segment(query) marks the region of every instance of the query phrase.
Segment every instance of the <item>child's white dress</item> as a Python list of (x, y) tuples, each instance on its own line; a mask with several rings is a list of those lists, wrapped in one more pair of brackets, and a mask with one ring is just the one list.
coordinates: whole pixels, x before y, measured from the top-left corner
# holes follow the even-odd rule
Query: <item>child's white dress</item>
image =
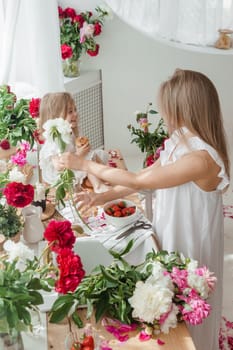
[[(56, 143), (53, 143), (45, 141), (41, 148), (39, 155), (39, 164), (43, 181), (49, 184), (54, 184), (58, 180), (59, 176), (59, 172), (53, 167), (52, 157), (58, 155), (60, 152), (58, 147)], [(96, 149), (89, 152), (85, 158), (91, 160), (95, 161), (97, 156), (101, 160), (103, 164), (107, 164), (108, 160), (108, 153), (101, 149)], [(87, 177), (87, 173), (83, 171), (79, 171), (75, 170), (74, 173), (75, 173), (76, 183), (82, 184), (83, 180)], [(72, 137), (72, 143), (66, 146), (66, 152), (76, 152), (76, 147), (74, 141), (74, 137)]]
[[(222, 191), (229, 185), (229, 180), (226, 174), (224, 164), (214, 149), (199, 138), (195, 137), (188, 139), (188, 144), (189, 148), (184, 144), (178, 144), (178, 135), (175, 131), (170, 139), (165, 142), (165, 150), (160, 153), (161, 166), (174, 162), (185, 154), (197, 150), (206, 150), (221, 168), (219, 175), (221, 181), (215, 191), (206, 192), (199, 188), (195, 183), (191, 182), (178, 186), (166, 189), (156, 190), (156, 196), (153, 221), (153, 227), (158, 236), (162, 249), (170, 251), (177, 251), (182, 252), (184, 256), (192, 258), (198, 261), (201, 266), (205, 265), (214, 273), (218, 280), (215, 291), (210, 299), (212, 310), (210, 315), (201, 325), (195, 326), (188, 326), (197, 350), (218, 350), (218, 336), (222, 306), (222, 285), (224, 242), (223, 217)], [(187, 128), (183, 128), (183, 132), (187, 132)]]

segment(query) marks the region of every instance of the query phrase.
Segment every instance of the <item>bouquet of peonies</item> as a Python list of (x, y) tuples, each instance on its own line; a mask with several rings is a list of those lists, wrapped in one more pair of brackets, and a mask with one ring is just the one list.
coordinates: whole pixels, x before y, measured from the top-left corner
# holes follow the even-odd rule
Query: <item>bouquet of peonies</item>
[(131, 133), (131, 136), (134, 136), (130, 143), (136, 143), (139, 148), (140, 148), (141, 152), (145, 152), (146, 154), (144, 162), (144, 166), (149, 166), (153, 164), (160, 156), (160, 152), (164, 146), (164, 142), (168, 137), (168, 135), (164, 128), (163, 120), (161, 118), (158, 124), (154, 131), (152, 132), (149, 131), (149, 127), (152, 125), (148, 119), (148, 115), (153, 114), (158, 114), (155, 110), (151, 109), (152, 103), (149, 103), (146, 112), (137, 111), (135, 112), (137, 124), (138, 123), (140, 128), (136, 128), (130, 124), (127, 127)]
[[(164, 251), (148, 253), (143, 264), (136, 266), (130, 266), (121, 256), (129, 251), (132, 245), (132, 240), (121, 254), (111, 251), (115, 261), (108, 268), (101, 265), (96, 267), (93, 273), (85, 277), (74, 292), (57, 298), (53, 306), (51, 312), (50, 322), (58, 322), (70, 313), (78, 326), (83, 325), (73, 307), (77, 307), (84, 304), (88, 305), (87, 317), (95, 311), (96, 322), (104, 317), (106, 329), (114, 334), (121, 342), (129, 339), (124, 333), (137, 327), (142, 330), (140, 334), (140, 340), (147, 340), (153, 335), (161, 332), (168, 333), (171, 328), (175, 328), (178, 322), (184, 320), (192, 325), (198, 325), (210, 314), (211, 308), (206, 300), (214, 288), (216, 279), (206, 267), (198, 267), (198, 262), (185, 257), (178, 253)], [(109, 317), (107, 323), (105, 317)]]
[[(71, 69), (75, 70), (75, 66), (76, 62), (81, 56), (83, 52), (87, 53), (90, 56), (97, 56), (99, 52), (99, 44), (97, 43), (95, 38), (101, 34), (104, 20), (108, 15), (108, 11), (102, 7), (97, 7), (95, 14), (89, 11), (83, 12), (78, 12), (73, 8), (68, 8), (62, 9), (59, 5), (58, 10), (60, 22), (60, 32), (61, 52), (63, 61), (68, 60), (67, 65), (63, 65), (63, 70), (65, 76), (78, 75), (78, 72), (72, 71), (68, 71), (68, 67)], [(64, 67), (67, 67), (66, 71)]]

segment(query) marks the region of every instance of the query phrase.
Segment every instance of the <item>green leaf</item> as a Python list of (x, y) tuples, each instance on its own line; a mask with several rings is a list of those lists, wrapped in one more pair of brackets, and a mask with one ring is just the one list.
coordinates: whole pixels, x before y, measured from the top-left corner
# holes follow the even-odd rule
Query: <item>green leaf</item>
[(78, 327), (78, 328), (82, 328), (83, 327), (83, 323), (76, 310), (72, 315), (72, 319), (74, 322)]
[(55, 310), (57, 311), (50, 312), (49, 322), (52, 323), (58, 323), (64, 319), (68, 314), (70, 310), (70, 309), (73, 305), (73, 302), (69, 302), (65, 304), (64, 304), (58, 309)]

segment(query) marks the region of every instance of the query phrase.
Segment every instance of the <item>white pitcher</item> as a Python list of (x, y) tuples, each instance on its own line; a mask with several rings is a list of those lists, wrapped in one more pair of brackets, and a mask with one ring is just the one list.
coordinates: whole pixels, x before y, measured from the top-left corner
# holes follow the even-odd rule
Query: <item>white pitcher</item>
[(31, 205), (28, 206), (23, 208), (22, 212), (24, 219), (23, 237), (26, 242), (31, 243), (36, 243), (42, 240), (43, 238), (44, 229), (45, 229), (43, 224), (41, 220), (41, 214), (42, 210), (41, 207), (38, 207)]

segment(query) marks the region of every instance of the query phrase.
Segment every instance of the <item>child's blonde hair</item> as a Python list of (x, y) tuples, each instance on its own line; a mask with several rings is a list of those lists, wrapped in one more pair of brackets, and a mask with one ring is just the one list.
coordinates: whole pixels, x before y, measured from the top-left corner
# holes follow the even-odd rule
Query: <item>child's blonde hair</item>
[(167, 125), (169, 133), (183, 126), (185, 126), (192, 132), (200, 137), (204, 141), (216, 150), (224, 163), (226, 171), (229, 177), (230, 169), (230, 165), (222, 116), (219, 98), (216, 88), (209, 78), (208, 78), (202, 73), (194, 71), (177, 69), (171, 78), (161, 84), (158, 96), (158, 103), (160, 111)]
[[(66, 119), (70, 106), (74, 106), (75, 109), (76, 107), (75, 102), (71, 94), (67, 92), (57, 92), (53, 93), (49, 93), (45, 94), (41, 100), (40, 104), (39, 125), (40, 131), (43, 132), (43, 125), (47, 120), (62, 117), (60, 118)], [(73, 130), (76, 137), (77, 135), (78, 137), (78, 127)]]

